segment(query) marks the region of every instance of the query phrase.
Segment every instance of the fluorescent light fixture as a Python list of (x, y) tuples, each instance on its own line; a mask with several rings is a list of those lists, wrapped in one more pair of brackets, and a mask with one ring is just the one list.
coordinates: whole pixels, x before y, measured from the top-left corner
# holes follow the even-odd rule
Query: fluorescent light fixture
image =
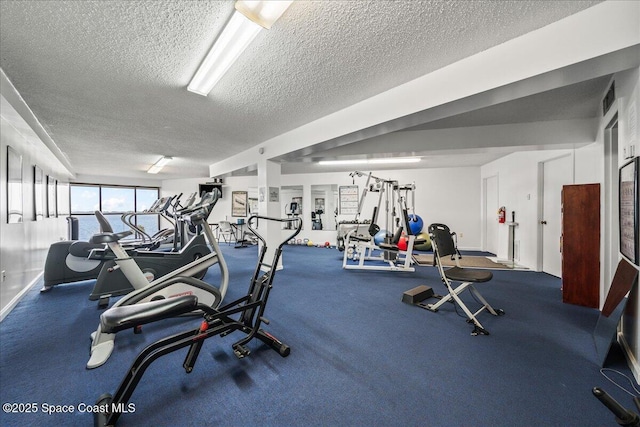
[(412, 157), (408, 158), (389, 158), (367, 159), (343, 160), (318, 161), (318, 164), (323, 165), (346, 165), (369, 164), (386, 164), (409, 163), (415, 163), (421, 161), (421, 157)]
[(270, 29), (273, 24), (280, 18), (282, 14), (286, 11), (293, 1), (284, 1), (280, 0), (276, 1), (246, 0), (238, 0), (235, 4), (235, 9), (254, 22), (266, 29)]
[(293, 1), (236, 1), (236, 10), (198, 69), (186, 90), (206, 97), (213, 88), (236, 60), (254, 39), (263, 28), (269, 29), (290, 5)]
[(164, 156), (161, 158), (153, 165), (148, 169), (147, 173), (154, 174), (155, 174), (159, 173), (164, 166), (170, 162), (173, 158), (171, 157)]

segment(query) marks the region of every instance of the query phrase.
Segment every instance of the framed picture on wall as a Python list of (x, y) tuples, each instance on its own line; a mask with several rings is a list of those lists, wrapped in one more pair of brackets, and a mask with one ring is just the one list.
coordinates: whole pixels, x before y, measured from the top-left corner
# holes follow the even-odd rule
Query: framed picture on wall
[(42, 169), (36, 165), (34, 165), (34, 219), (37, 221), (43, 220), (44, 216), (44, 193), (43, 189), (44, 185), (44, 177)]
[(339, 213), (343, 215), (357, 214), (358, 210), (358, 202), (359, 187), (356, 185), (352, 185), (348, 186), (339, 186)]
[(636, 158), (622, 166), (619, 171), (619, 205), (620, 253), (626, 257), (636, 265), (640, 265), (639, 236), (639, 211), (638, 213), (640, 170), (640, 158)]
[(47, 209), (48, 217), (53, 217), (53, 218), (57, 217), (57, 206), (56, 185), (56, 181), (53, 177), (48, 175), (47, 178)]
[(253, 215), (254, 214), (258, 214), (258, 198), (248, 198), (249, 214)]
[(10, 146), (7, 146), (7, 223), (19, 223), (23, 222), (23, 192), (22, 169), (22, 155)]
[(247, 217), (248, 197), (248, 193), (245, 191), (232, 191), (232, 217)]
[(269, 202), (279, 202), (279, 187), (269, 187)]

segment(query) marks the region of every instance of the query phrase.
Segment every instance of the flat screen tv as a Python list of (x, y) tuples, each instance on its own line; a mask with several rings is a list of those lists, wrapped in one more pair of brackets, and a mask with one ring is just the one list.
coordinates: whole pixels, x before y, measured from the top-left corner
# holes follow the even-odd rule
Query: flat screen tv
[(640, 265), (639, 234), (639, 194), (640, 158), (636, 157), (622, 166), (619, 171), (619, 217), (620, 239), (620, 253), (630, 261), (636, 265)]
[(220, 184), (210, 184), (206, 183), (208, 184), (199, 184), (199, 197), (200, 195), (201, 197), (204, 192), (210, 192), (215, 188), (217, 188), (220, 192), (220, 198), (224, 197), (223, 196), (222, 189), (222, 185)]

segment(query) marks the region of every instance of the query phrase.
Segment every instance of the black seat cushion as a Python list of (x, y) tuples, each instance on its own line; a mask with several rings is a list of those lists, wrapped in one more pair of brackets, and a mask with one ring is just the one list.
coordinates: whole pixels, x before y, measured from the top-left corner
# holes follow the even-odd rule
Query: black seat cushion
[(183, 296), (136, 304), (125, 306), (120, 306), (114, 307), (104, 312), (100, 317), (101, 327), (101, 331), (107, 333), (113, 333), (140, 325), (190, 312), (196, 310), (198, 302), (197, 297), (192, 294)]
[(386, 243), (380, 243), (378, 246), (383, 249), (387, 250), (398, 251), (400, 250), (398, 246), (394, 244)]
[(459, 267), (453, 267), (444, 271), (446, 277), (452, 281), (465, 282), (486, 282), (491, 280), (493, 276), (492, 272), (486, 270), (474, 269), (466, 269)]
[(92, 250), (97, 249), (103, 249), (105, 248), (104, 244), (93, 243), (89, 242), (81, 241), (76, 241), (69, 246), (69, 254), (78, 257), (87, 258)]

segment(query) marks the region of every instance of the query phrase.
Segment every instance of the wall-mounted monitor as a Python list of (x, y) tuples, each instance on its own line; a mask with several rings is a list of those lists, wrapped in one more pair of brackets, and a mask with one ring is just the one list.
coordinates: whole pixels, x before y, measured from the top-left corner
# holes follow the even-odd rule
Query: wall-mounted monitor
[(223, 196), (222, 188), (222, 184), (213, 184), (208, 183), (204, 184), (199, 184), (199, 192), (198, 192), (201, 197), (204, 192), (210, 192), (215, 188), (217, 188), (220, 192), (220, 198), (224, 197)]
[(636, 265), (640, 265), (639, 234), (639, 209), (638, 205), (639, 199), (640, 163), (640, 157), (636, 158), (622, 166), (619, 171), (619, 216), (620, 238), (620, 253), (630, 261)]

